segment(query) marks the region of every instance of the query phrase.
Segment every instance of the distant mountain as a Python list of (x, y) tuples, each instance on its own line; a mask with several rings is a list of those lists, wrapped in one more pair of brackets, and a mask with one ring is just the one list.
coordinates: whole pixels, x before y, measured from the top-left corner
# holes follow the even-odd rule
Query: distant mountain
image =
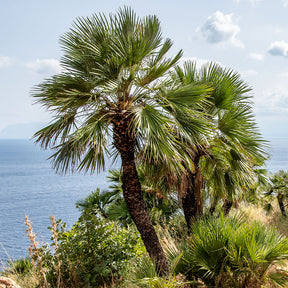
[(0, 139), (31, 139), (34, 133), (39, 130), (45, 126), (45, 123), (39, 122), (33, 122), (31, 123), (26, 123), (20, 124), (10, 125), (6, 127), (0, 131)]

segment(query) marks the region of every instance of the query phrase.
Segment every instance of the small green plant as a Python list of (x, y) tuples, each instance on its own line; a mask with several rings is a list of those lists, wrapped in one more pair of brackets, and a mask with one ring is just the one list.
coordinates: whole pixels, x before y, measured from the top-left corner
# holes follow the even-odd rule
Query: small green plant
[(133, 268), (129, 275), (129, 279), (127, 279), (125, 283), (125, 287), (138, 288), (179, 288), (183, 287), (184, 288), (191, 287), (190, 284), (199, 285), (200, 283), (196, 281), (187, 281), (184, 275), (181, 274), (175, 275), (175, 269), (180, 260), (182, 256), (182, 252), (173, 258), (173, 261), (169, 261), (170, 271), (169, 275), (165, 277), (158, 277), (156, 270), (156, 266), (151, 260), (146, 257), (142, 257), (138, 262)]
[(8, 263), (8, 267), (6, 270), (7, 272), (17, 274), (26, 274), (33, 270), (33, 266), (31, 260), (27, 257), (23, 258), (22, 258), (15, 260), (9, 260)]
[(191, 283), (187, 282), (182, 282), (182, 281), (170, 276), (171, 277), (165, 278), (158, 277), (150, 278), (145, 278), (140, 281), (139, 282), (139, 287), (156, 288), (176, 288), (187, 287), (187, 285)]
[(178, 271), (186, 275), (189, 280), (200, 278), (207, 286), (218, 287), (233, 287), (237, 288), (252, 287), (260, 287), (265, 284), (276, 285), (283, 287), (288, 280), (288, 272), (280, 269), (284, 261), (288, 259), (288, 239), (278, 233), (275, 229), (266, 227), (262, 224), (258, 222), (248, 222), (246, 217), (242, 215), (237, 215), (227, 218), (222, 215), (218, 218), (207, 218), (197, 222), (192, 228), (191, 237), (186, 240), (183, 249), (184, 253), (182, 261), (178, 265)]
[(41, 281), (39, 281), (39, 276), (36, 272), (31, 261), (28, 257), (24, 257), (26, 258), (20, 258), (16, 260), (10, 260), (7, 262), (8, 266), (7, 266), (0, 272), (1, 276), (7, 277), (15, 281), (20, 287), (25, 288), (31, 288), (42, 287), (44, 286), (39, 286)]

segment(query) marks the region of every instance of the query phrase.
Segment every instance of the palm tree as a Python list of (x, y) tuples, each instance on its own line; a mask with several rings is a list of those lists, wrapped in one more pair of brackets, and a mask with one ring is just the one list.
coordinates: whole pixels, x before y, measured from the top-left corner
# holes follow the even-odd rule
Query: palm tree
[(288, 196), (288, 171), (281, 170), (271, 175), (273, 176), (269, 177), (270, 183), (267, 184), (267, 188), (268, 190), (265, 195), (276, 195), (278, 204), (282, 215), (286, 217), (287, 215), (285, 207), (284, 201)]
[(265, 287), (283, 287), (287, 284), (288, 276), (287, 271), (279, 269), (285, 263), (283, 259), (288, 259), (288, 239), (282, 235), (275, 229), (271, 227), (267, 227), (260, 222), (252, 222), (243, 214), (239, 214), (226, 218), (221, 213), (219, 218), (207, 217), (196, 222), (192, 229), (191, 237), (186, 239), (183, 243), (183, 257), (175, 271), (186, 275), (188, 279), (200, 279), (209, 287), (261, 287), (261, 285), (269, 284)]
[(261, 138), (255, 123), (254, 117), (252, 112), (251, 97), (250, 95), (251, 89), (241, 78), (239, 74), (228, 68), (223, 68), (219, 65), (214, 63), (208, 63), (197, 70), (195, 62), (188, 61), (182, 66), (177, 66), (172, 76), (179, 85), (198, 84), (208, 84), (213, 87), (213, 91), (208, 99), (202, 111), (213, 124), (212, 133), (196, 145), (191, 142), (191, 148), (186, 150), (194, 165), (194, 169), (191, 170), (187, 169), (182, 178), (182, 184), (180, 190), (180, 196), (188, 228), (190, 225), (190, 221), (195, 217), (200, 217), (203, 213), (203, 188), (209, 191), (211, 198), (217, 202), (220, 199), (227, 198), (227, 203), (231, 203), (235, 195), (243, 192), (243, 187), (249, 186), (253, 179), (254, 166), (262, 166), (267, 156), (264, 150), (265, 142)]
[(104, 168), (106, 157), (116, 157), (120, 155), (122, 166), (122, 188), (125, 201), (131, 217), (140, 233), (145, 246), (150, 256), (156, 263), (159, 274), (166, 274), (168, 270), (167, 260), (154, 229), (143, 197), (136, 166), (138, 162), (163, 161), (176, 169), (181, 169), (181, 159), (186, 156), (178, 149), (179, 144), (171, 133), (173, 125), (182, 125), (182, 131), (189, 137), (188, 130), (205, 131), (206, 125), (201, 117), (199, 106), (211, 91), (206, 86), (186, 85), (174, 89), (164, 75), (175, 65), (182, 55), (181, 51), (173, 58), (164, 57), (172, 46), (171, 40), (162, 40), (160, 24), (156, 16), (148, 16), (141, 19), (128, 7), (108, 16), (100, 14), (85, 18), (79, 18), (73, 23), (73, 28), (59, 40), (65, 53), (61, 61), (63, 72), (52, 77), (36, 87), (34, 93), (36, 100), (55, 114), (55, 121), (35, 134), (35, 138), (45, 149), (49, 146), (56, 150), (51, 157), (53, 166), (59, 172), (65, 173), (69, 171), (98, 171)]

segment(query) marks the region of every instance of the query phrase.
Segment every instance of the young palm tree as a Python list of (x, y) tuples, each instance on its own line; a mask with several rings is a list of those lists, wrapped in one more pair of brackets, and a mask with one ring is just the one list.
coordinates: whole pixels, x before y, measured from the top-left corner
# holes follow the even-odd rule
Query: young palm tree
[(186, 85), (173, 89), (164, 76), (181, 57), (181, 51), (173, 58), (164, 58), (172, 45), (169, 39), (162, 41), (160, 26), (157, 16), (149, 16), (139, 19), (131, 9), (125, 8), (107, 16), (100, 14), (85, 18), (79, 18), (73, 23), (73, 28), (60, 39), (64, 54), (61, 62), (64, 70), (60, 75), (56, 75), (36, 87), (34, 95), (42, 105), (55, 113), (55, 121), (35, 134), (36, 141), (46, 148), (50, 145), (56, 151), (51, 157), (54, 168), (58, 171), (65, 173), (71, 170), (95, 172), (105, 167), (105, 157), (120, 155), (122, 162), (122, 186), (124, 198), (131, 217), (140, 233), (148, 253), (155, 262), (160, 274), (165, 274), (169, 271), (167, 261), (154, 229), (143, 197), (136, 167), (137, 161), (163, 161), (174, 167), (181, 168), (178, 160), (186, 156), (178, 149), (179, 144), (171, 133), (172, 125), (181, 125), (182, 133), (189, 137), (189, 131), (205, 131), (205, 124), (201, 118), (199, 104), (211, 91), (205, 86)]
[(255, 123), (254, 117), (252, 112), (251, 99), (249, 93), (251, 90), (241, 78), (239, 74), (228, 68), (224, 69), (220, 65), (211, 63), (204, 65), (199, 69), (196, 68), (196, 63), (188, 61), (184, 63), (183, 67), (177, 66), (172, 77), (182, 85), (195, 84), (208, 84), (213, 87), (213, 91), (202, 110), (207, 116), (213, 124), (213, 132), (201, 142), (196, 145), (192, 143), (190, 150), (186, 150), (194, 164), (194, 170), (187, 169), (182, 178), (182, 184), (180, 191), (183, 209), (188, 226), (190, 225), (190, 221), (195, 217), (201, 216), (203, 212), (203, 195), (202, 191), (205, 182), (212, 199), (228, 198), (230, 202), (234, 195), (243, 191), (243, 187), (249, 186), (253, 178), (254, 166), (261, 166), (266, 158), (264, 149), (265, 143), (261, 138)]
[(281, 170), (273, 174), (270, 178), (270, 183), (267, 184), (268, 192), (266, 192), (266, 195), (272, 195), (272, 194), (276, 195), (278, 204), (282, 215), (286, 217), (287, 215), (285, 207), (284, 201), (288, 196), (288, 171)]
[(183, 257), (175, 271), (182, 273), (192, 280), (195, 277), (200, 279), (209, 287), (235, 287), (239, 288), (252, 287), (263, 287), (262, 285), (269, 284), (264, 287), (286, 287), (288, 276), (287, 271), (281, 270), (281, 266), (285, 266), (285, 259), (288, 259), (288, 239), (279, 233), (276, 229), (264, 226), (262, 223), (248, 221), (247, 216), (239, 214), (226, 218), (221, 213), (220, 217), (214, 218), (212, 217), (199, 220), (193, 225), (191, 236), (183, 244)]

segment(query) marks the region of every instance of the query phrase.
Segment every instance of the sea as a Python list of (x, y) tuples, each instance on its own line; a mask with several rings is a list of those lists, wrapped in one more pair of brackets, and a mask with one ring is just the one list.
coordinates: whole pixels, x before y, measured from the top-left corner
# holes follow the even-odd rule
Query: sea
[(32, 224), (34, 231), (37, 235), (36, 239), (40, 243), (50, 242), (51, 234), (47, 227), (51, 225), (49, 216), (54, 215), (56, 219), (61, 219), (70, 227), (78, 218), (80, 213), (75, 206), (75, 202), (84, 199), (91, 191), (95, 191), (98, 188), (103, 189), (107, 188), (106, 176), (110, 167), (108, 162), (107, 170), (98, 174), (71, 174), (63, 176), (55, 173), (51, 166), (50, 160), (47, 160), (52, 153), (49, 151), (40, 149), (39, 145), (35, 145), (31, 140), (12, 140), (0, 139), (0, 262), (0, 270), (8, 259), (15, 259), (28, 255), (28, 248), (30, 244), (26, 235), (26, 227), (24, 224), (24, 219), (27, 214)]
[[(75, 206), (76, 202), (85, 198), (89, 193), (97, 188), (104, 189), (108, 187), (106, 179), (109, 168), (114, 168), (108, 163), (107, 170), (98, 174), (80, 174), (58, 175), (51, 167), (51, 163), (48, 159), (52, 151), (42, 150), (30, 140), (14, 140), (0, 139), (0, 270), (5, 266), (8, 260), (14, 260), (28, 255), (28, 248), (30, 244), (26, 235), (26, 227), (24, 223), (24, 218), (27, 215), (31, 221), (39, 243), (51, 242), (51, 234), (48, 228), (51, 225), (49, 217), (52, 215), (59, 219), (67, 223), (69, 229), (78, 218), (80, 213)], [(288, 138), (274, 138), (269, 140), (270, 144), (269, 151), (271, 155), (270, 159), (267, 163), (267, 169), (272, 172), (280, 170), (288, 170)]]

